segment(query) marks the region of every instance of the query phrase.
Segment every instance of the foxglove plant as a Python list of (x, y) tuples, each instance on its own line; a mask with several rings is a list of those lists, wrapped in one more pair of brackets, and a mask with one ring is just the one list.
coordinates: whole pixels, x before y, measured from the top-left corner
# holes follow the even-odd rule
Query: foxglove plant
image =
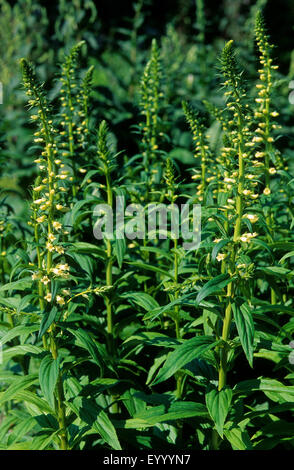
[[(177, 46), (168, 87), (164, 87), (163, 74), (169, 73), (166, 43), (163, 62), (155, 41), (141, 84), (141, 103), (126, 114), (139, 122), (138, 110), (145, 121), (137, 129), (142, 142), (133, 142), (129, 133), (126, 147), (121, 153), (121, 113), (108, 128), (107, 123), (125, 104), (114, 102), (118, 95), (113, 90), (113, 108), (100, 101), (100, 69), (82, 70), (77, 56), (87, 48), (80, 41), (65, 57), (53, 89), (46, 93), (29, 62), (22, 58), (23, 79), (32, 112), (27, 134), (34, 128), (33, 145), (25, 156), (35, 155), (36, 168), (26, 210), (12, 215), (13, 196), (4, 188), (0, 206), (0, 339), (3, 352), (3, 363), (0, 368), (0, 449), (63, 450), (114, 450), (170, 448), (192, 450), (293, 448), (291, 420), (294, 394), (291, 351), (293, 328), (293, 234), (291, 228), (291, 208), (293, 183), (286, 162), (282, 169), (282, 143), (276, 139), (277, 119), (271, 50), (261, 15), (257, 17), (256, 35), (260, 58), (257, 102), (255, 82), (241, 72), (232, 41), (227, 42), (220, 57), (222, 88), (210, 94), (211, 103), (205, 102), (206, 116), (201, 115), (203, 90), (192, 95), (195, 108), (187, 104), (197, 80), (190, 76), (194, 55), (204, 43), (203, 1), (196, 1), (201, 14), (198, 18), (198, 44), (184, 49), (190, 51), (187, 58)], [(194, 221), (194, 203), (201, 206), (201, 240), (198, 246), (186, 243), (185, 223)], [(149, 214), (155, 215), (164, 203), (167, 216), (166, 227), (149, 224)], [(119, 97), (135, 97), (135, 76), (129, 68), (138, 59), (133, 56), (126, 66), (131, 75), (124, 81), (134, 86)], [(135, 35), (139, 34), (143, 2), (137, 1)], [(183, 34), (173, 27), (168, 34), (171, 48)], [(136, 36), (128, 51), (145, 42)], [(190, 209), (187, 214), (177, 213), (183, 204)], [(200, 228), (193, 224), (193, 242)], [(96, 123), (96, 105), (99, 101), (99, 119)], [(110, 230), (104, 215), (114, 222)], [(172, 90), (174, 72), (178, 78)], [(193, 151), (187, 150), (192, 137)]]
[[(60, 256), (64, 255), (64, 248), (59, 241), (63, 227), (59, 220), (61, 215), (66, 209), (61, 197), (63, 193), (59, 191), (60, 181), (63, 173), (59, 174), (56, 167), (55, 158), (57, 154), (56, 135), (47, 100), (42, 88), (38, 81), (32, 68), (26, 60), (22, 58), (21, 63), (23, 74), (23, 80), (29, 100), (30, 107), (36, 110), (37, 114), (33, 115), (32, 119), (38, 123), (39, 130), (35, 132), (35, 142), (43, 147), (42, 156), (35, 161), (39, 165), (40, 177), (32, 191), (38, 196), (33, 198), (33, 211), (34, 241), (36, 245), (37, 263), (36, 269), (32, 275), (32, 279), (38, 281), (38, 288), (40, 307), (43, 318), (42, 322), (43, 326), (41, 333), (45, 350), (50, 350), (52, 361), (47, 354), (41, 364), (56, 371), (56, 402), (55, 406), (59, 427), (60, 447), (65, 451), (68, 447), (68, 439), (67, 435), (63, 385), (62, 380), (62, 374), (59, 370), (58, 341), (59, 332), (55, 322), (57, 307), (50, 307), (54, 304), (62, 311), (65, 304), (64, 294), (65, 290), (57, 291), (53, 286), (59, 278), (63, 280), (69, 278), (69, 264), (60, 261)], [(41, 251), (40, 247), (43, 239), (45, 246)], [(45, 299), (47, 305), (43, 304)]]

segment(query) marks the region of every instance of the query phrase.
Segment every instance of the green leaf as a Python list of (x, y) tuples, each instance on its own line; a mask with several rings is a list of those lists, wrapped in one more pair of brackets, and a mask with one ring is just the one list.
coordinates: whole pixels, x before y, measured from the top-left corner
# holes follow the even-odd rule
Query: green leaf
[(242, 347), (244, 351), (248, 361), (251, 367), (253, 367), (253, 361), (254, 339), (254, 333), (255, 333), (253, 320), (250, 308), (245, 302), (240, 307), (236, 304), (232, 304), (232, 308), (237, 329), (240, 339)]
[(232, 396), (232, 391), (229, 387), (225, 387), (220, 391), (215, 388), (210, 389), (205, 396), (207, 409), (216, 426), (216, 428), (220, 436), (223, 438), (223, 429), (229, 409), (231, 404)]
[(15, 426), (14, 427), (12, 432), (9, 436), (8, 441), (8, 446), (10, 446), (16, 442), (24, 437), (35, 427), (36, 423), (35, 419), (33, 417), (29, 417), (29, 418), (24, 419)]
[(210, 295), (220, 291), (229, 284), (232, 280), (232, 278), (228, 275), (230, 274), (222, 274), (212, 279), (205, 284), (200, 290), (196, 298), (196, 306), (200, 304), (200, 302)]
[(286, 386), (278, 380), (272, 379), (263, 379), (260, 388), (268, 398), (275, 402), (284, 403), (289, 403), (294, 401), (294, 386)]
[(80, 419), (90, 426), (115, 450), (122, 450), (121, 446), (119, 442), (115, 428), (111, 421), (103, 409), (93, 400), (87, 399), (83, 397), (76, 397), (72, 402), (68, 402), (68, 405)]
[(126, 243), (125, 239), (120, 239), (116, 238), (115, 241), (115, 253), (119, 267), (121, 268), (126, 250)]
[(157, 307), (154, 309), (145, 314), (144, 319), (145, 320), (149, 320), (149, 319), (153, 320), (164, 313), (169, 311), (169, 312), (173, 311), (175, 306), (178, 305), (193, 305), (194, 307), (194, 301), (188, 301), (188, 299), (192, 299), (196, 294), (195, 292), (191, 292), (193, 293), (186, 294), (180, 297), (164, 306), (160, 307)]
[[(145, 414), (147, 421), (155, 423), (164, 422), (172, 420), (182, 419), (187, 418), (198, 416), (203, 416), (207, 417), (207, 411), (204, 405), (200, 403), (190, 402), (182, 402), (178, 401), (173, 403), (172, 403), (166, 411), (162, 413), (156, 414), (151, 416), (150, 409), (146, 410)], [(144, 414), (140, 414), (140, 418), (142, 418)], [(164, 405), (159, 407), (165, 409)]]
[(126, 293), (121, 295), (120, 297), (130, 299), (134, 301), (135, 303), (143, 308), (147, 311), (149, 311), (160, 307), (160, 306), (156, 300), (148, 294), (147, 294), (143, 292), (128, 292)]
[(54, 407), (54, 392), (58, 377), (59, 369), (59, 359), (54, 360), (52, 356), (48, 354), (42, 360), (40, 366), (39, 372), (39, 376), (40, 386), (43, 394), (48, 402), (53, 409)]
[(234, 387), (233, 392), (236, 393), (241, 393), (247, 395), (257, 390), (263, 391), (265, 395), (272, 400), (276, 402), (285, 403), (289, 403), (294, 401), (294, 386), (286, 386), (279, 381), (274, 379), (260, 377), (260, 378), (252, 380), (248, 380), (240, 382)]
[(290, 251), (292, 252), (289, 252), (282, 257), (279, 261), (279, 263), (283, 263), (286, 259), (293, 257), (294, 257), (294, 251)]
[[(27, 441), (15, 444), (7, 449), (10, 450), (20, 450), (24, 447), (24, 450), (45, 450), (51, 443), (54, 439), (57, 434), (58, 434), (59, 430), (58, 430), (49, 435), (46, 434), (41, 436), (37, 436), (33, 438), (33, 439), (27, 442)], [(29, 444), (27, 448), (26, 444)]]
[(17, 395), (17, 393), (33, 385), (38, 379), (38, 378), (37, 374), (29, 374), (31, 375), (23, 376), (19, 376), (18, 380), (12, 383), (5, 392), (1, 393), (0, 398), (0, 406), (2, 406), (6, 401), (11, 400)]
[(70, 245), (69, 250), (75, 252), (83, 254), (95, 255), (102, 259), (106, 259), (106, 255), (105, 250), (104, 250), (93, 244), (85, 242), (75, 242)]
[(3, 361), (5, 362), (9, 359), (14, 357), (28, 354), (37, 355), (41, 354), (43, 352), (42, 348), (39, 347), (34, 345), (28, 344), (23, 344), (25, 345), (20, 345), (12, 347), (3, 351)]
[(215, 329), (215, 327), (218, 317), (217, 313), (208, 309), (203, 309), (203, 326), (204, 334), (207, 335), (211, 335), (214, 333)]
[(0, 292), (11, 290), (20, 290), (22, 291), (26, 289), (31, 287), (32, 283), (33, 282), (31, 278), (27, 277), (27, 278), (20, 279), (20, 280), (8, 283), (0, 287)]
[(49, 312), (44, 312), (43, 315), (41, 322), (39, 333), (39, 338), (43, 338), (42, 337), (46, 332), (51, 325), (55, 320), (58, 313), (58, 311), (57, 307), (54, 306)]
[(220, 341), (215, 342), (213, 336), (199, 336), (194, 338), (184, 341), (184, 343), (176, 347), (175, 350), (169, 353), (165, 362), (161, 369), (159, 371), (155, 379), (151, 384), (154, 385), (166, 380), (176, 373), (176, 372), (194, 359), (202, 356), (206, 352), (215, 347)]
[(111, 421), (105, 412), (106, 411), (100, 410), (98, 415), (95, 421), (92, 426), (113, 449), (118, 450), (122, 450), (115, 428)]
[(84, 205), (88, 204), (90, 205), (94, 204), (98, 204), (100, 201), (97, 199), (94, 198), (90, 199), (84, 199), (77, 202), (76, 203), (73, 208), (71, 212), (69, 214), (70, 218), (69, 223), (70, 225), (74, 225), (76, 224), (76, 220), (79, 215), (80, 211)]
[(15, 395), (15, 399), (23, 403), (28, 403), (34, 407), (35, 411), (34, 415), (36, 414), (45, 413), (54, 414), (54, 410), (50, 407), (46, 401), (36, 395), (36, 393), (33, 393), (27, 390), (22, 390)]
[(159, 423), (166, 422), (174, 420), (183, 419), (194, 417), (203, 417), (207, 418), (208, 414), (206, 408), (203, 404), (199, 403), (191, 402), (174, 402), (166, 409), (166, 405), (161, 405), (150, 408), (135, 414), (134, 418), (126, 420), (123, 426), (124, 428), (129, 429), (147, 428), (155, 425)]
[(230, 242), (230, 239), (223, 239), (215, 245), (212, 251), (211, 257), (212, 261), (213, 262), (214, 262), (219, 252), (224, 246)]
[(182, 164), (187, 165), (194, 165), (195, 161), (195, 157), (194, 157), (193, 153), (185, 148), (176, 147), (168, 153), (170, 158), (179, 160)]
[[(9, 430), (14, 427), (17, 422), (17, 417), (15, 416), (11, 416), (7, 415), (1, 419), (0, 426), (0, 446), (2, 446), (7, 439), (9, 435)], [(4, 446), (2, 450), (7, 449), (7, 446)], [(1, 451), (3, 447), (0, 447)]]
[(267, 267), (261, 267), (257, 269), (257, 271), (261, 271), (272, 276), (277, 277), (289, 278), (293, 276), (294, 275), (294, 271), (281, 267), (275, 266), (269, 266)]
[(151, 247), (146, 246), (142, 246), (141, 248), (140, 246), (140, 251), (146, 252), (149, 253), (154, 253), (158, 255), (158, 259), (160, 259), (162, 257), (170, 261), (174, 261), (172, 260), (174, 259), (171, 253), (167, 252), (166, 252), (162, 249), (151, 246)]
[(165, 354), (155, 357), (153, 365), (150, 367), (147, 378), (146, 383), (146, 385), (149, 385), (152, 381), (153, 377), (155, 376), (156, 372), (163, 363), (165, 360), (167, 355)]
[(264, 313), (268, 313), (277, 312), (278, 314), (284, 312), (294, 316), (294, 308), (289, 306), (286, 306), (281, 304), (273, 305), (269, 303), (265, 303), (265, 301), (262, 306), (256, 308), (255, 313), (257, 314)]
[(126, 263), (139, 268), (140, 268), (143, 270), (145, 270), (155, 272), (164, 276), (164, 278), (168, 277), (173, 280), (174, 280), (174, 275), (170, 273), (166, 270), (162, 269), (158, 267), (143, 263), (133, 261), (135, 262), (128, 262)]
[(226, 429), (225, 427), (224, 432), (224, 434), (228, 441), (231, 443), (233, 450), (252, 450), (252, 442), (251, 444), (250, 438), (247, 432), (247, 431), (241, 429), (241, 428), (232, 426), (232, 427)]
[(25, 334), (29, 335), (29, 334), (38, 330), (40, 326), (34, 325), (28, 325), (30, 326), (24, 325), (20, 325), (16, 326), (10, 330), (1, 338), (1, 342), (2, 346), (16, 337)]
[(104, 366), (103, 351), (100, 346), (99, 349), (96, 344), (85, 330), (79, 329), (68, 328), (67, 331), (71, 332), (79, 341), (81, 346), (89, 352), (96, 364), (100, 367), (101, 371), (103, 371)]
[(160, 347), (174, 347), (179, 344), (181, 344), (180, 341), (175, 338), (170, 338), (172, 337), (153, 331), (143, 331), (131, 336), (124, 341), (124, 345), (125, 344), (131, 341), (136, 341), (140, 343), (140, 344), (144, 343), (145, 344)]
[(76, 264), (76, 269), (81, 273), (84, 278), (85, 273), (90, 280), (92, 282), (96, 261), (93, 257), (83, 254), (84, 255), (77, 253), (74, 252), (70, 253), (68, 251), (68, 255), (72, 257), (72, 258)]

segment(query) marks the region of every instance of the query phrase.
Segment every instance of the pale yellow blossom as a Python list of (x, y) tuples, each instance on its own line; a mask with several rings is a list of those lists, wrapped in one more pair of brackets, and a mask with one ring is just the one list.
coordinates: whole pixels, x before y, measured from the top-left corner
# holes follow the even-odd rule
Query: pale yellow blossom
[(41, 282), (45, 285), (47, 285), (50, 281), (49, 277), (47, 276), (43, 276), (41, 280)]
[(56, 301), (60, 306), (61, 304), (61, 306), (65, 304), (65, 301), (63, 297), (59, 295), (57, 295), (56, 297)]
[(52, 223), (54, 229), (56, 230), (60, 230), (62, 226), (62, 224), (56, 221), (54, 221), (53, 224)]

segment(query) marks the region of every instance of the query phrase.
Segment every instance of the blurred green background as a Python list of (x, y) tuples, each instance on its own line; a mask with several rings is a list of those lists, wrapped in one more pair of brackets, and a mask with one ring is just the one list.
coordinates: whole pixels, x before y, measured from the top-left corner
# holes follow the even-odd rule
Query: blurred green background
[[(140, 120), (138, 105), (139, 101), (138, 92), (140, 78), (149, 55), (151, 41), (154, 36), (160, 45), (164, 74), (164, 91), (166, 106), (167, 131), (170, 139), (165, 151), (172, 152), (175, 159), (181, 150), (180, 167), (192, 165), (191, 138), (184, 122), (181, 106), (182, 99), (189, 101), (201, 112), (205, 112), (202, 100), (206, 98), (218, 103), (219, 78), (217, 69), (219, 54), (226, 40), (234, 39), (241, 64), (253, 90), (256, 77), (256, 60), (254, 40), (254, 19), (257, 9), (263, 8), (272, 42), (276, 45), (274, 55), (280, 67), (275, 103), (280, 112), (283, 128), (279, 143), (280, 149), (291, 154), (294, 147), (293, 136), (293, 118), (294, 106), (289, 103), (289, 81), (294, 78), (294, 48), (293, 44), (294, 2), (290, 0), (224, 0), (217, 2), (210, 0), (170, 0), (166, 2), (154, 0), (137, 1), (93, 0), (56, 1), (20, 0), (13, 2), (0, 0), (0, 72), (4, 90), (4, 101), (0, 108), (0, 163), (1, 167), (0, 190), (13, 192), (21, 207), (23, 198), (27, 195), (36, 170), (29, 150), (33, 131), (29, 122), (25, 96), (21, 84), (19, 61), (21, 57), (28, 57), (33, 63), (41, 80), (45, 81), (50, 97), (53, 103), (58, 91), (55, 79), (59, 73), (59, 64), (72, 45), (83, 38), (87, 44), (81, 66), (81, 72), (92, 63), (95, 67), (92, 100), (93, 130), (103, 118), (110, 123), (120, 150), (127, 150), (128, 155), (134, 155), (139, 149), (137, 137), (131, 128)], [(211, 124), (217, 143), (217, 131)]]

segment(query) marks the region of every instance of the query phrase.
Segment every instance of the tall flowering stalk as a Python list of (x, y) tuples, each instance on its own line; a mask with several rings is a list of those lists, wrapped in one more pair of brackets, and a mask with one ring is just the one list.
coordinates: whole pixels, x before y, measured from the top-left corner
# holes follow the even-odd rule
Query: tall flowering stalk
[(91, 74), (88, 76), (84, 85), (82, 104), (82, 109), (80, 112), (84, 118), (82, 127), (76, 130), (76, 122), (77, 104), (81, 102), (78, 91), (79, 91), (76, 74), (76, 69), (81, 50), (85, 42), (81, 41), (73, 47), (62, 65), (60, 82), (62, 83), (61, 94), (61, 102), (63, 109), (61, 114), (62, 118), (61, 124), (64, 130), (61, 132), (61, 136), (65, 135), (68, 138), (62, 142), (63, 156), (68, 158), (73, 171), (72, 182), (72, 193), (74, 198), (77, 194), (78, 187), (77, 176), (78, 166), (77, 168), (76, 141), (75, 134), (78, 133), (81, 137), (83, 129), (83, 134), (87, 133), (88, 130), (85, 119), (86, 119), (85, 112), (88, 108), (88, 101), (87, 97), (88, 85), (91, 79)]
[[(176, 193), (177, 186), (174, 165), (169, 157), (166, 162), (165, 172), (164, 177), (167, 191), (166, 196), (170, 203), (171, 213), (171, 218), (175, 217), (175, 203), (178, 197)], [(179, 292), (180, 288), (179, 283), (179, 264), (180, 258), (179, 253), (177, 233), (173, 233), (173, 226), (171, 223), (171, 237), (173, 241), (173, 246), (172, 250), (173, 258), (173, 262), (174, 280), (171, 286), (172, 296), (172, 300), (177, 300), (179, 297)], [(174, 310), (169, 314), (173, 320), (175, 325), (175, 334), (177, 339), (181, 340), (181, 322), (180, 309), (179, 305), (175, 305)], [(176, 395), (179, 400), (182, 394), (183, 374), (179, 370), (176, 375)], [(168, 287), (167, 290), (170, 290)]]
[(77, 101), (81, 104), (81, 110), (79, 111), (79, 115), (82, 120), (80, 127), (76, 130), (80, 132), (80, 141), (81, 145), (86, 135), (85, 134), (89, 134), (89, 107), (90, 95), (92, 88), (93, 74), (94, 70), (94, 66), (91, 66), (87, 71), (84, 76), (82, 80), (79, 99), (78, 97)]
[(161, 70), (160, 55), (156, 40), (152, 40), (151, 57), (145, 68), (141, 82), (141, 87), (140, 91), (141, 95), (141, 101), (140, 105), (141, 109), (141, 113), (145, 116), (145, 122), (140, 125), (142, 134), (143, 162), (143, 166), (145, 171), (148, 184), (152, 184), (150, 180), (152, 178), (150, 166), (156, 162), (157, 151), (159, 143), (159, 132), (160, 118), (159, 114), (162, 95), (160, 90), (162, 74)]
[(201, 203), (204, 199), (205, 191), (209, 183), (214, 179), (213, 172), (213, 168), (211, 165), (211, 153), (208, 142), (205, 125), (201, 121), (192, 107), (187, 104), (189, 103), (183, 102), (183, 108), (185, 115), (187, 121), (191, 129), (193, 137), (195, 149), (195, 158), (200, 158), (200, 171), (196, 170), (192, 178), (201, 180), (197, 186), (197, 198)]
[[(160, 182), (160, 174), (162, 174), (162, 166), (159, 160), (161, 152), (159, 149), (160, 141), (162, 137), (161, 127), (161, 115), (162, 99), (163, 95), (161, 90), (162, 80), (162, 71), (159, 48), (155, 39), (153, 38), (151, 48), (151, 56), (145, 67), (140, 85), (140, 107), (141, 113), (144, 117), (144, 122), (139, 124), (139, 133), (142, 139), (141, 147), (142, 149), (142, 168), (141, 177), (144, 184), (145, 193), (142, 197), (146, 203), (152, 200), (152, 193), (155, 184)], [(148, 250), (144, 254), (144, 261), (148, 264), (150, 259)], [(148, 242), (145, 233), (143, 242), (145, 249)], [(148, 291), (147, 281), (144, 281), (144, 292)]]
[[(176, 190), (176, 183), (172, 161), (168, 158), (166, 162), (164, 177), (167, 189), (166, 196), (170, 203), (171, 213), (171, 217), (174, 217), (175, 203), (177, 199)], [(173, 250), (172, 248), (173, 256), (174, 284), (175, 294), (175, 299), (177, 299), (178, 295), (177, 289), (178, 281), (179, 259), (178, 248), (178, 240), (176, 234), (172, 232), (173, 228), (171, 224), (171, 237), (173, 241)], [(180, 340), (180, 323), (179, 306), (175, 305), (173, 320), (175, 322), (176, 338)]]
[[(113, 303), (112, 298), (113, 294), (112, 290), (113, 286), (113, 262), (114, 254), (111, 239), (107, 237), (105, 238), (106, 248), (105, 283), (105, 287), (107, 291), (104, 296), (106, 311), (107, 334), (108, 352), (112, 358), (116, 357), (117, 353), (115, 346), (115, 327)], [(114, 158), (109, 147), (108, 136), (108, 128), (106, 122), (102, 121), (98, 130), (97, 150), (98, 162), (98, 166), (100, 173), (105, 177), (105, 183), (104, 187), (106, 192), (107, 204), (111, 209), (113, 211), (114, 206), (112, 181), (111, 174), (116, 167)], [(111, 395), (111, 413), (119, 413), (119, 407), (116, 395)]]
[[(215, 239), (217, 256), (216, 260), (221, 262), (221, 274), (228, 274), (224, 307), (225, 311), (222, 322), (221, 333), (215, 330), (216, 337), (222, 342), (216, 349), (218, 357), (218, 394), (232, 393), (226, 388), (229, 353), (230, 349), (230, 337), (232, 321), (238, 304), (238, 298), (242, 285), (242, 277), (250, 278), (252, 266), (242, 262), (247, 248), (253, 238), (257, 236), (256, 232), (243, 232), (243, 227), (246, 223), (247, 227), (258, 220), (257, 215), (248, 213), (247, 207), (259, 196), (253, 192), (257, 182), (253, 181), (256, 175), (252, 173), (252, 150), (253, 144), (251, 127), (252, 113), (247, 102), (247, 98), (242, 82), (242, 74), (239, 72), (232, 41), (228, 41), (223, 50), (220, 59), (222, 73), (225, 79), (223, 85), (225, 89), (226, 104), (224, 112), (214, 111), (222, 126), (223, 132), (223, 145), (220, 151), (220, 155), (217, 159), (222, 177), (218, 185), (218, 211), (224, 212), (221, 219), (223, 223), (222, 233), (225, 232), (224, 239)], [(219, 448), (219, 437), (215, 429), (212, 434), (212, 448)], [(209, 402), (209, 391), (206, 398)], [(250, 219), (249, 223), (244, 219)]]
[[(52, 288), (52, 283), (55, 278), (68, 278), (69, 265), (62, 263), (55, 264), (55, 258), (64, 253), (64, 248), (58, 242), (62, 227), (61, 223), (55, 219), (66, 209), (60, 200), (59, 183), (61, 177), (57, 173), (55, 161), (57, 151), (56, 140), (56, 132), (52, 124), (51, 113), (43, 90), (36, 77), (33, 69), (25, 59), (21, 59), (24, 86), (29, 97), (29, 106), (37, 110), (37, 114), (30, 116), (38, 125), (38, 129), (35, 133), (35, 143), (44, 149), (41, 153), (41, 157), (35, 160), (39, 167), (40, 175), (37, 179), (37, 185), (33, 189), (33, 214), (31, 224), (34, 228), (34, 240), (36, 245), (37, 261), (37, 268), (31, 277), (38, 282), (38, 290), (41, 313), (45, 315), (50, 309), (53, 302), (61, 308), (65, 305), (64, 295), (53, 295)], [(63, 387), (61, 373), (59, 372), (56, 387), (56, 413), (59, 425), (60, 448), (64, 450), (68, 448), (68, 444)], [(44, 347), (50, 350), (53, 361), (58, 361), (58, 332), (54, 320), (45, 333), (48, 341), (43, 340)], [(41, 249), (40, 239), (44, 240), (45, 248)]]
[[(260, 82), (256, 86), (258, 90), (258, 98), (255, 99), (258, 107), (255, 113), (255, 117), (257, 120), (256, 136), (253, 138), (258, 147), (256, 157), (262, 159), (264, 164), (264, 185), (263, 194), (268, 197), (271, 193), (270, 184), (271, 175), (276, 173), (275, 163), (278, 159), (278, 153), (273, 146), (274, 140), (273, 133), (279, 127), (273, 120), (280, 114), (271, 108), (271, 97), (273, 90), (273, 72), (279, 67), (273, 64), (271, 53), (273, 46), (269, 43), (269, 39), (261, 12), (258, 12), (256, 19), (255, 33), (259, 54), (259, 60), (260, 64), (259, 75)], [(267, 209), (266, 219), (269, 230), (271, 231), (271, 223), (270, 208)]]
[[(274, 140), (273, 133), (280, 127), (275, 122), (275, 118), (279, 116), (278, 112), (272, 109), (272, 102), (271, 98), (273, 90), (273, 75), (278, 66), (273, 64), (273, 60), (271, 56), (271, 52), (273, 48), (269, 41), (269, 37), (267, 33), (262, 13), (258, 11), (256, 18), (255, 32), (257, 45), (259, 53), (259, 60), (260, 64), (259, 75), (260, 82), (256, 86), (258, 90), (258, 98), (255, 99), (258, 107), (255, 113), (255, 117), (257, 121), (256, 135), (253, 140), (257, 146), (256, 158), (263, 161), (264, 183), (263, 193), (264, 197), (270, 199), (265, 208), (265, 214), (268, 231), (268, 240), (271, 241), (273, 234), (273, 223), (271, 210), (272, 200), (270, 184), (272, 176), (276, 174), (278, 168), (283, 166), (280, 161), (280, 157), (279, 153), (274, 146)], [(276, 294), (273, 288), (271, 288), (271, 300), (272, 304), (276, 304)]]
[[(99, 127), (98, 134), (97, 150), (99, 167), (100, 171), (105, 177), (105, 187), (107, 198), (107, 203), (112, 210), (113, 207), (113, 193), (111, 179), (111, 172), (113, 171), (114, 167), (111, 161), (110, 152), (107, 141), (108, 133), (107, 125), (105, 121), (102, 121)], [(107, 331), (109, 339), (111, 351), (113, 348), (114, 330), (113, 311), (111, 297), (110, 293), (105, 296), (105, 301), (107, 317)], [(112, 286), (112, 272), (113, 256), (111, 240), (106, 237), (106, 286), (110, 289)]]
[[(228, 98), (227, 106), (232, 114), (232, 126), (234, 126), (235, 134), (233, 141), (238, 161), (238, 167), (236, 199), (236, 203), (235, 210), (236, 212), (231, 251), (227, 261), (227, 270), (230, 276), (234, 276), (237, 251), (241, 238), (241, 230), (244, 207), (245, 173), (245, 165), (248, 154), (246, 151), (246, 135), (244, 131), (245, 123), (245, 116), (243, 103), (244, 93), (241, 84), (241, 77), (238, 71), (233, 48), (233, 42), (229, 41), (224, 48), (221, 57), (221, 69), (225, 79), (224, 85), (227, 89), (226, 93)], [(227, 297), (221, 337), (225, 345), (220, 350), (220, 359), (218, 387), (221, 391), (226, 384), (227, 364), (227, 359), (228, 353), (227, 346), (232, 318), (232, 302), (234, 295), (234, 284), (233, 278), (227, 287), (226, 299)]]

